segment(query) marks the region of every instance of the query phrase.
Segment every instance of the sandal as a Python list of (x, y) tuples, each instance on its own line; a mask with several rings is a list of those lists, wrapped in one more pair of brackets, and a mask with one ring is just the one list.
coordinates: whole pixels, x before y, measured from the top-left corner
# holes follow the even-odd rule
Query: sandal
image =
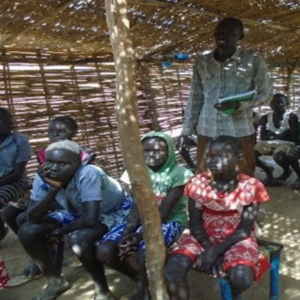
[(11, 278), (7, 286), (9, 288), (20, 286), (24, 284), (33, 280), (35, 280), (40, 278), (44, 275), (40, 274), (33, 277), (27, 277), (23, 275), (17, 276), (13, 278)]

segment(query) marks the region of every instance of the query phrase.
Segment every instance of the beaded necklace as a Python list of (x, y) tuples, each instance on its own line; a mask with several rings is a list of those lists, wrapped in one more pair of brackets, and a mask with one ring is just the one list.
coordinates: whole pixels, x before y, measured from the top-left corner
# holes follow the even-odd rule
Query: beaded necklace
[(220, 183), (214, 180), (213, 175), (211, 175), (211, 183), (210, 183), (213, 190), (215, 190), (219, 193), (229, 193), (233, 191), (237, 187), (238, 183), (238, 175), (237, 172), (235, 178), (226, 183)]

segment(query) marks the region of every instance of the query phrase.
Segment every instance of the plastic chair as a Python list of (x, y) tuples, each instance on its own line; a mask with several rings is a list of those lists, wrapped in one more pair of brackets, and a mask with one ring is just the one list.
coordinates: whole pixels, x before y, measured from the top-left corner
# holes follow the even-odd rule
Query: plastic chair
[[(270, 281), (269, 300), (279, 300), (279, 280), (280, 256), (284, 245), (262, 240), (258, 240), (258, 243), (261, 248), (262, 249), (268, 252), (270, 259), (270, 265), (271, 263), (270, 272)], [(219, 283), (221, 295), (221, 300), (231, 300), (233, 299), (231, 290), (231, 286), (229, 280), (225, 278), (220, 278)]]

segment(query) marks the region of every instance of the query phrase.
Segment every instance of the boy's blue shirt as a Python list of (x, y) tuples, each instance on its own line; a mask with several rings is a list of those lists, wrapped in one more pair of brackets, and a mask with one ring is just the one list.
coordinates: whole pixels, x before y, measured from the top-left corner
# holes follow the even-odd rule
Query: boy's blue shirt
[[(92, 165), (82, 165), (76, 172), (68, 185), (65, 189), (61, 189), (55, 198), (56, 202), (62, 206), (62, 208), (72, 214), (81, 215), (82, 211), (82, 202), (98, 201), (101, 202), (99, 215), (107, 213), (120, 205), (125, 200), (125, 195), (121, 186), (117, 181), (110, 177), (99, 167)], [(41, 201), (47, 194), (49, 192), (50, 186), (42, 180), (40, 176), (36, 174), (33, 184), (33, 188), (31, 194), (31, 200), (36, 201)]]
[[(0, 178), (2, 178), (14, 171), (15, 167), (17, 163), (26, 162), (30, 160), (31, 156), (31, 152), (30, 145), (29, 141), (27, 137), (21, 134), (17, 133), (11, 133), (0, 145)], [(22, 179), (27, 179), (26, 174), (24, 174)]]

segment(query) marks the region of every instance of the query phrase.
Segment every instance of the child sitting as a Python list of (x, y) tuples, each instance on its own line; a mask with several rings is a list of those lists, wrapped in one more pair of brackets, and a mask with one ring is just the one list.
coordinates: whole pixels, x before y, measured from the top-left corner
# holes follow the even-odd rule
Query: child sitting
[[(51, 143), (64, 140), (72, 140), (76, 135), (78, 131), (78, 127), (77, 123), (75, 119), (69, 116), (58, 116), (53, 119), (49, 122), (48, 133), (49, 142)], [(23, 199), (17, 203), (12, 203), (6, 207), (2, 210), (1, 215), (6, 224), (17, 234), (20, 225), (26, 221), (26, 214), (25, 210), (27, 209), (28, 201), (27, 199), (23, 200)], [(81, 153), (81, 160), (82, 164), (86, 164), (91, 163), (95, 160), (96, 155), (89, 148), (85, 147), (81, 147), (83, 151)], [(24, 275), (29, 278), (33, 278), (35, 275), (39, 275), (40, 272), (36, 265), (32, 263), (28, 263), (30, 264), (24, 269)], [(46, 148), (41, 148), (43, 149), (38, 150), (36, 154), (38, 162), (41, 166), (45, 164)], [(60, 257), (57, 262), (58, 266), (61, 268), (63, 252), (63, 248), (62, 244), (58, 247), (62, 249), (56, 253), (57, 256)]]
[[(76, 135), (78, 131), (78, 127), (77, 123), (75, 119), (69, 116), (59, 116), (50, 121), (48, 129), (48, 134), (49, 142), (52, 143), (63, 140), (72, 140)], [(93, 163), (97, 155), (93, 151), (86, 147), (82, 146), (82, 154), (81, 160), (83, 164)], [(45, 161), (45, 156), (46, 148), (41, 148), (37, 153), (37, 159), (40, 165), (43, 165)]]
[(179, 238), (178, 243), (171, 253), (167, 263), (166, 270), (170, 299), (183, 300), (189, 299), (189, 292), (187, 284), (187, 273), (193, 267), (199, 271), (207, 273), (215, 277), (228, 275), (232, 287), (233, 299), (240, 300), (242, 292), (251, 286), (253, 280), (257, 280), (269, 266), (266, 260), (259, 260), (258, 246), (254, 232), (254, 227), (258, 213), (259, 203), (267, 201), (269, 197), (262, 183), (258, 180), (241, 173), (237, 169), (238, 163), (242, 156), (241, 148), (236, 138), (228, 136), (221, 136), (211, 141), (206, 152), (206, 166), (208, 171), (192, 177), (186, 186), (185, 193), (189, 198), (190, 234), (184, 234)]
[[(142, 142), (148, 173), (152, 181), (152, 185), (161, 216), (163, 233), (166, 247), (171, 246), (181, 234), (187, 224), (186, 200), (183, 196), (184, 187), (192, 173), (189, 170), (176, 164), (174, 144), (170, 136), (161, 132), (151, 132), (143, 137)], [(134, 300), (144, 300), (149, 299), (145, 266), (145, 244), (143, 240), (143, 234), (139, 216), (136, 205), (131, 211), (128, 223), (112, 229), (110, 233), (106, 234), (97, 244), (97, 258), (103, 263), (121, 272), (138, 283), (138, 287), (131, 299)], [(132, 268), (124, 257), (136, 251), (138, 255), (137, 263), (138, 261), (139, 272)], [(130, 184), (127, 172), (121, 178), (126, 184)]]
[[(72, 140), (76, 135), (78, 130), (78, 126), (76, 122), (72, 117), (68, 116), (59, 116), (50, 121), (48, 129), (48, 134), (49, 142), (51, 143), (63, 140)], [(18, 203), (12, 203), (1, 211), (1, 215), (6, 224), (17, 234), (18, 229), (20, 224), (24, 221), (23, 217), (19, 215), (27, 209), (27, 199), (19, 201)], [(81, 159), (83, 164), (87, 164), (93, 162), (96, 155), (89, 149), (83, 146), (82, 157)], [(38, 150), (36, 154), (39, 164), (42, 165), (45, 163), (45, 154), (46, 148), (41, 148), (43, 149)]]
[[(60, 239), (62, 235), (67, 234), (73, 251), (78, 257), (86, 271), (90, 274), (95, 282), (96, 288), (95, 300), (104, 299), (115, 299), (109, 291), (102, 265), (96, 258), (94, 243), (111, 228), (126, 220), (131, 204), (131, 199), (126, 198), (123, 190), (119, 183), (110, 177), (100, 168), (93, 165), (81, 164), (81, 147), (73, 141), (65, 140), (50, 144), (46, 150), (46, 162), (34, 179), (30, 202), (27, 212), (27, 221), (18, 229), (18, 236), (24, 248), (34, 261), (38, 262), (47, 279), (47, 288), (34, 300), (54, 300), (60, 294), (67, 290), (70, 286), (62, 276), (52, 259), (48, 245), (50, 239)], [(57, 203), (61, 206), (55, 210), (53, 203)]]
[[(14, 127), (13, 118), (9, 111), (3, 108), (0, 108), (0, 208), (2, 209), (11, 201), (15, 202), (29, 191), (29, 181), (25, 170), (27, 163), (31, 157), (31, 153), (29, 141), (24, 135), (17, 133), (13, 133)], [(8, 230), (4, 225), (2, 218), (0, 218), (0, 241), (7, 235)]]
[[(270, 104), (272, 111), (268, 113), (261, 118), (261, 139), (255, 146), (256, 165), (266, 172), (266, 179), (263, 180), (263, 183), (268, 186), (279, 186), (283, 184), (291, 174), (290, 165), (292, 168), (294, 164), (290, 162), (289, 153), (294, 146), (298, 144), (299, 135), (298, 118), (296, 114), (286, 110), (288, 98), (283, 94), (275, 94)], [(264, 161), (259, 158), (264, 155), (272, 155), (275, 162), (283, 169), (283, 173), (279, 177), (275, 178), (273, 176), (273, 167), (268, 166)]]

